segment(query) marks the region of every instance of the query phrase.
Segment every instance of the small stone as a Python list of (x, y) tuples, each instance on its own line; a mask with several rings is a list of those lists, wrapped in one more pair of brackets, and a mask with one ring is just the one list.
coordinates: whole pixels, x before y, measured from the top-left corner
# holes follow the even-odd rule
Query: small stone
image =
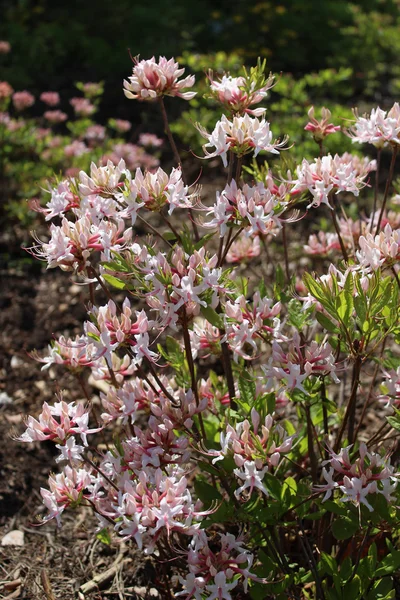
[(73, 285), (69, 287), (69, 293), (74, 296), (80, 294), (82, 291), (82, 286), (81, 286), (74, 284)]
[(24, 532), (23, 532), (19, 530), (13, 530), (9, 532), (2, 538), (1, 545), (4, 546), (23, 546), (24, 544)]
[(5, 392), (0, 392), (0, 405), (7, 405), (12, 403), (13, 401), (11, 397)]
[(46, 383), (44, 380), (37, 380), (39, 381), (35, 381), (34, 385), (42, 392), (46, 389), (47, 384)]
[(18, 368), (24, 364), (24, 362), (22, 359), (15, 355), (13, 355), (10, 362), (10, 365), (12, 369)]

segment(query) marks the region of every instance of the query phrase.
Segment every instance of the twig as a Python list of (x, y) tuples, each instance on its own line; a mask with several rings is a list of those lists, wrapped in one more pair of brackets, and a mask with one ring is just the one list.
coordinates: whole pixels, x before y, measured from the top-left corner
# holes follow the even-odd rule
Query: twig
[(375, 234), (376, 236), (379, 232), (380, 227), (383, 215), (386, 205), (388, 195), (390, 187), (393, 177), (395, 164), (398, 151), (398, 145), (396, 144), (393, 149), (392, 157), (390, 166), (388, 180), (387, 178), (385, 189), (384, 197), (376, 228)]
[(44, 568), (41, 572), (41, 580), (43, 587), (44, 592), (47, 600), (56, 600), (52, 590), (51, 584), (46, 570)]
[(99, 589), (106, 583), (115, 576), (117, 572), (121, 569), (123, 565), (122, 563), (131, 562), (132, 559), (128, 558), (124, 558), (125, 550), (119, 554), (114, 562), (111, 567), (102, 573), (96, 575), (88, 582), (84, 584), (80, 587), (80, 592), (85, 595), (90, 593)]
[[(164, 103), (164, 100), (162, 96), (159, 96), (158, 99), (163, 120), (165, 132), (166, 133), (173, 152), (174, 156), (176, 162), (180, 167), (182, 174), (182, 178), (186, 184), (186, 178), (183, 170), (182, 163), (172, 132), (170, 128), (167, 114)], [(195, 239), (196, 243), (200, 238), (197, 226), (194, 219), (193, 211), (189, 208), (189, 213)]]

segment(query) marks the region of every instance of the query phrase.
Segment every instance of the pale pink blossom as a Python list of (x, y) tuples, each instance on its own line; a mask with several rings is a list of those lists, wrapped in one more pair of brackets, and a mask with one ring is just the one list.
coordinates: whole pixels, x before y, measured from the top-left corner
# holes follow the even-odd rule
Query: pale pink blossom
[(262, 367), (263, 372), (268, 379), (266, 384), (268, 390), (273, 388), (275, 380), (282, 384), (282, 388), (291, 391), (296, 388), (302, 391), (304, 391), (303, 383), (310, 375), (329, 375), (335, 383), (340, 383), (336, 373), (337, 368), (331, 346), (327, 341), (319, 345), (315, 340), (308, 343), (302, 342), (297, 330), (289, 343), (287, 352), (283, 351), (281, 343), (277, 340), (272, 341), (272, 356), (269, 360), (267, 365)]
[(212, 96), (226, 108), (234, 113), (242, 114), (248, 113), (254, 116), (260, 116), (265, 112), (266, 108), (250, 109), (249, 107), (260, 102), (266, 97), (269, 90), (273, 87), (274, 77), (271, 72), (264, 86), (257, 88), (255, 82), (252, 82), (249, 93), (245, 91), (246, 80), (245, 77), (233, 77), (229, 75), (223, 75), (219, 81), (213, 78), (213, 73), (209, 72), (210, 89)]
[(293, 180), (294, 186), (292, 190), (292, 194), (301, 193), (307, 190), (310, 192), (313, 198), (307, 208), (320, 206), (321, 203), (328, 205), (331, 209), (330, 201), (330, 194), (344, 192), (352, 193), (355, 197), (359, 195), (359, 191), (367, 184), (366, 179), (371, 171), (375, 168), (375, 161), (370, 161), (361, 164), (359, 160), (355, 163), (354, 159), (351, 155), (347, 154), (340, 156), (336, 154), (333, 158), (330, 154), (316, 159), (311, 163), (305, 159), (302, 162), (297, 168), (297, 179)]
[(96, 108), (87, 98), (75, 97), (70, 99), (70, 103), (73, 107), (75, 112), (78, 116), (86, 117), (92, 115), (96, 110)]
[(216, 202), (212, 208), (206, 213), (214, 218), (203, 223), (203, 227), (212, 228), (218, 227), (220, 237), (224, 236), (229, 226), (240, 226), (245, 228), (245, 235), (249, 237), (254, 234), (260, 234), (277, 233), (281, 227), (279, 216), (285, 211), (287, 204), (286, 199), (280, 195), (279, 190), (275, 194), (261, 182), (254, 186), (250, 186), (246, 184), (242, 187), (238, 187), (236, 181), (232, 180), (221, 193), (217, 191)]
[(10, 84), (9, 83), (4, 81), (0, 81), (0, 100), (6, 99), (10, 97), (13, 93), (14, 91)]
[(66, 121), (68, 117), (67, 114), (60, 110), (49, 110), (44, 113), (44, 115), (45, 119), (52, 123), (60, 123)]
[(196, 92), (183, 92), (184, 89), (194, 86), (195, 81), (195, 77), (191, 75), (179, 81), (178, 78), (184, 73), (185, 69), (179, 68), (179, 64), (172, 58), (168, 60), (164, 57), (159, 57), (158, 63), (154, 56), (151, 59), (145, 60), (134, 59), (133, 75), (124, 81), (124, 94), (128, 99), (151, 100), (164, 95), (181, 97), (186, 100), (192, 99), (196, 94)]
[(393, 406), (397, 408), (400, 404), (400, 366), (396, 369), (392, 369), (388, 371), (383, 371), (384, 379), (381, 386), (383, 393), (379, 398), (380, 402), (384, 402), (386, 408)]
[(64, 152), (65, 156), (70, 157), (78, 157), (83, 155), (88, 152), (90, 151), (84, 142), (78, 140), (74, 140), (71, 144), (66, 145), (64, 148)]
[(161, 138), (159, 138), (154, 134), (146, 133), (144, 133), (139, 135), (139, 144), (140, 144), (147, 147), (158, 148), (162, 146), (164, 142)]
[(360, 249), (356, 253), (357, 258), (361, 267), (368, 270), (375, 270), (383, 266), (389, 268), (396, 264), (400, 258), (400, 229), (393, 230), (388, 222), (383, 230), (376, 235), (369, 233), (359, 238), (359, 243)]
[(23, 91), (19, 92), (15, 92), (12, 97), (12, 99), (14, 106), (17, 111), (21, 111), (33, 105), (35, 101), (35, 99), (33, 95), (27, 91)]
[(132, 125), (130, 121), (119, 119), (113, 119), (112, 121), (112, 125), (114, 129), (121, 133), (125, 133), (131, 129)]
[(91, 163), (90, 170), (90, 176), (83, 171), (79, 172), (79, 191), (85, 196), (96, 194), (107, 196), (112, 196), (121, 190), (124, 186), (124, 179), (130, 179), (130, 174), (126, 167), (124, 160), (122, 158), (116, 165), (108, 161), (106, 166), (102, 166), (98, 167), (94, 162)]
[(231, 245), (229, 250), (226, 256), (226, 263), (245, 263), (251, 259), (260, 255), (261, 250), (260, 247), (260, 240), (259, 236), (254, 236), (252, 237), (244, 235), (240, 235), (235, 242)]
[(60, 100), (60, 96), (59, 96), (58, 92), (54, 92), (48, 91), (47, 92), (43, 92), (40, 96), (40, 100), (49, 106), (53, 107), (59, 104)]
[(395, 499), (391, 496), (397, 487), (399, 474), (394, 472), (394, 468), (390, 463), (389, 456), (383, 457), (376, 453), (369, 451), (365, 443), (361, 443), (358, 453), (358, 458), (354, 459), (350, 458), (350, 450), (352, 446), (343, 449), (337, 454), (330, 449), (331, 458), (323, 463), (331, 465), (328, 471), (324, 466), (323, 473), (326, 484), (315, 486), (315, 491), (325, 491), (324, 501), (330, 498), (335, 490), (340, 490), (343, 494), (339, 499), (344, 502), (351, 501), (357, 506), (363, 504), (372, 512), (373, 508), (366, 498), (371, 494), (382, 494), (389, 503)]
[[(211, 158), (217, 156), (221, 156), (224, 166), (227, 167), (227, 154), (230, 149), (239, 156), (243, 156), (254, 151), (255, 158), (261, 150), (270, 152), (275, 154), (279, 154), (279, 150), (285, 146), (288, 138), (286, 137), (281, 140), (273, 139), (273, 135), (270, 129), (270, 124), (263, 119), (252, 118), (247, 113), (242, 117), (238, 117), (234, 116), (231, 122), (224, 114), (210, 135), (201, 125), (196, 125), (202, 136), (208, 140), (203, 147), (205, 154), (205, 158)], [(208, 152), (207, 148), (214, 148), (216, 149), (212, 152)]]
[(314, 139), (319, 142), (323, 140), (325, 137), (338, 131), (340, 131), (340, 126), (336, 126), (329, 122), (330, 117), (331, 119), (331, 114), (330, 110), (324, 107), (321, 110), (322, 119), (319, 122), (315, 117), (315, 113), (314, 108), (312, 105), (308, 112), (308, 115), (310, 120), (307, 124), (304, 129), (308, 131), (312, 132)]
[(44, 521), (45, 522), (55, 518), (59, 526), (61, 523), (61, 515), (67, 507), (79, 505), (85, 497), (90, 497), (89, 493), (84, 493), (91, 483), (91, 477), (89, 472), (84, 469), (77, 469), (66, 466), (62, 472), (56, 475), (49, 476), (49, 483), (50, 491), (42, 487), (40, 491), (44, 504), (49, 512)]
[(11, 50), (11, 45), (9, 42), (4, 40), (0, 40), (0, 54), (8, 54)]
[(138, 202), (149, 210), (154, 211), (160, 211), (166, 204), (169, 207), (168, 214), (171, 214), (175, 208), (191, 208), (193, 205), (193, 195), (189, 194), (189, 187), (184, 185), (182, 178), (182, 173), (180, 168), (173, 168), (170, 176), (159, 167), (156, 172), (144, 172), (138, 167), (129, 189), (129, 195), (121, 195), (120, 200), (127, 204), (127, 214), (130, 214), (130, 204), (132, 201), (136, 204)]
[(295, 436), (288, 436), (286, 432), (281, 425), (275, 423), (272, 415), (267, 415), (262, 423), (260, 415), (253, 407), (251, 411), (251, 423), (247, 419), (233, 426), (228, 424), (225, 431), (221, 432), (220, 437), (221, 451), (213, 450), (209, 451), (210, 456), (214, 456), (213, 464), (227, 456), (232, 456), (235, 463), (238, 468), (235, 472), (236, 476), (245, 482), (242, 487), (238, 488), (236, 495), (239, 496), (248, 486), (251, 492), (255, 486), (263, 493), (268, 496), (269, 492), (263, 484), (263, 478), (268, 471), (279, 464), (283, 455), (291, 451), (292, 446)]
[(89, 419), (89, 410), (84, 404), (75, 402), (67, 403), (61, 399), (52, 406), (50, 406), (44, 401), (42, 411), (37, 421), (34, 417), (29, 416), (27, 420), (27, 430), (18, 438), (18, 441), (27, 442), (51, 440), (59, 444), (63, 445), (69, 437), (77, 434), (81, 436), (82, 441), (87, 447), (87, 435), (97, 433), (101, 428), (90, 429), (88, 425)]
[(90, 141), (103, 141), (105, 138), (106, 133), (106, 129), (103, 125), (95, 124), (97, 125), (92, 125), (88, 127), (84, 135), (85, 138)]
[(326, 256), (332, 253), (332, 251), (339, 250), (341, 249), (337, 233), (320, 231), (319, 230), (318, 234), (314, 234), (310, 235), (308, 240), (308, 244), (304, 246), (304, 252), (311, 255)]
[(399, 144), (400, 140), (399, 136), (400, 130), (400, 107), (396, 102), (391, 109), (387, 112), (378, 107), (372, 110), (370, 115), (359, 116), (357, 110), (353, 110), (356, 121), (354, 125), (349, 129), (348, 134), (352, 139), (353, 142), (364, 143), (368, 143), (372, 144), (378, 148), (381, 148), (390, 144)]

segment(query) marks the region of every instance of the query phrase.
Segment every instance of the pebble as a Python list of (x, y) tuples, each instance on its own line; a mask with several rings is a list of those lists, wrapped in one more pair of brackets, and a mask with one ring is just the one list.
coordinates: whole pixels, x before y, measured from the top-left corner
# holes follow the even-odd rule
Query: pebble
[(24, 544), (24, 532), (23, 532), (19, 530), (13, 530), (9, 532), (2, 538), (1, 543), (2, 546), (23, 546)]
[(13, 401), (11, 397), (5, 392), (0, 392), (0, 405), (4, 405), (11, 404)]

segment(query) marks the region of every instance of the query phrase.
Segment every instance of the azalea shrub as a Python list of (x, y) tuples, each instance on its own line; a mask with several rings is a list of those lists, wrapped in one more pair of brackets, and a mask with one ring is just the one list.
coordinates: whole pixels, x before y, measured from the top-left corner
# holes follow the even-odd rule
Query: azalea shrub
[[(17, 439), (29, 443), (52, 441), (57, 449), (57, 470), (41, 493), (45, 508), (44, 524), (52, 519), (61, 527), (64, 511), (88, 507), (97, 517), (96, 535), (106, 544), (111, 538), (125, 540), (164, 564), (163, 596), (202, 600), (277, 598), (343, 600), (394, 598), (398, 586), (400, 497), (397, 438), (400, 427), (399, 288), (400, 229), (399, 200), (391, 192), (400, 138), (400, 109), (397, 103), (388, 112), (378, 107), (361, 117), (356, 110), (346, 131), (333, 121), (329, 109), (309, 107), (309, 120), (301, 125), (314, 144), (314, 157), (300, 159), (291, 171), (280, 155), (292, 153), (291, 140), (284, 134), (278, 139), (262, 105), (276, 80), (261, 63), (241, 75), (210, 78), (208, 92), (225, 112), (209, 127), (196, 124), (205, 144), (201, 160), (222, 160), (227, 180), (212, 199), (203, 196), (199, 181), (188, 181), (168, 120), (164, 96), (192, 100), (194, 76), (185, 76), (175, 59), (135, 60), (132, 73), (122, 84), (125, 95), (134, 101), (158, 104), (177, 165), (171, 170), (133, 168), (114, 157), (60, 181), (40, 209), (51, 226), (47, 240), (38, 239), (30, 251), (50, 268), (59, 268), (87, 287), (87, 318), (79, 336), (55, 339), (46, 351), (33, 354), (46, 367), (62, 366), (75, 374), (87, 400), (67, 403), (61, 393), (37, 415), (28, 417), (26, 431)], [(371, 154), (326, 153), (328, 138), (342, 139)], [(102, 383), (101, 410), (97, 409), (84, 378), (86, 373)], [(148, 237), (136, 236), (137, 224), (148, 229)], [(381, 157), (390, 158), (389, 173), (383, 169)]]

